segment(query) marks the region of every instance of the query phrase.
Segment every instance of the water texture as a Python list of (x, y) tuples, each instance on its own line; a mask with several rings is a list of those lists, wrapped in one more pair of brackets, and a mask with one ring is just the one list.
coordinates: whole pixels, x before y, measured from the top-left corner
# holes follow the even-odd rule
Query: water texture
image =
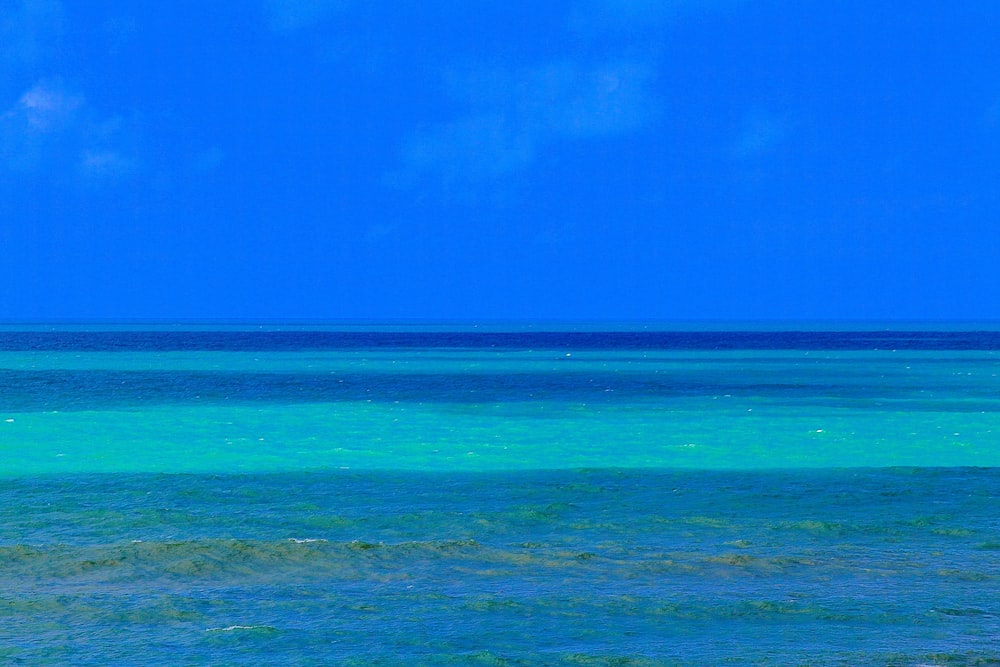
[(400, 332), (29, 331), (0, 331), (0, 661), (15, 664), (959, 665), (1000, 664), (1000, 382), (990, 332), (863, 333), (745, 332), (629, 334)]

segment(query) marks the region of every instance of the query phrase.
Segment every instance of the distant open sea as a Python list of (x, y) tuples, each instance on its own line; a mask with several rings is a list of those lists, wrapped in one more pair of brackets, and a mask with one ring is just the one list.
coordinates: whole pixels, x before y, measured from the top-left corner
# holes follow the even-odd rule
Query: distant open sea
[(0, 326), (0, 664), (49, 665), (165, 664), (184, 665), (1000, 665), (1000, 331), (996, 327), (725, 330), (571, 327), (81, 326)]

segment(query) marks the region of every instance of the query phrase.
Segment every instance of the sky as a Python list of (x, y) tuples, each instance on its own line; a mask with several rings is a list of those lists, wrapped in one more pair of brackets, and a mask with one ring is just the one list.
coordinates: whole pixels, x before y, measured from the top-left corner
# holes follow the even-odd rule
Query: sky
[(104, 319), (377, 320), (861, 320), (1000, 319), (1000, 3), (718, 0), (552, 0), (540, 3), (467, 0), (174, 0), (162, 3), (0, 0), (0, 320)]

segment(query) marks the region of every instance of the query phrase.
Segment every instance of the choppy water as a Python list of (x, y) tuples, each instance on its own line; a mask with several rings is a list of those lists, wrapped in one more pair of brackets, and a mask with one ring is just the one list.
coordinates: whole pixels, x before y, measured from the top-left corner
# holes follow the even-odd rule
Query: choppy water
[(0, 332), (0, 660), (16, 664), (184, 664), (947, 665), (1000, 664), (1000, 358), (994, 333), (597, 333), (273, 332), (42, 331)]

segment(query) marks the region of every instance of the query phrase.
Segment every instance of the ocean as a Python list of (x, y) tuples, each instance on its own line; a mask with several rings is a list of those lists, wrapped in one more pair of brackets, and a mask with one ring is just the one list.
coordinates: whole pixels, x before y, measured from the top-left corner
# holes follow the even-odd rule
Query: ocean
[(1000, 665), (1000, 331), (986, 327), (739, 329), (600, 327), (6, 325), (0, 333), (0, 663), (33, 665), (171, 664), (176, 665)]

